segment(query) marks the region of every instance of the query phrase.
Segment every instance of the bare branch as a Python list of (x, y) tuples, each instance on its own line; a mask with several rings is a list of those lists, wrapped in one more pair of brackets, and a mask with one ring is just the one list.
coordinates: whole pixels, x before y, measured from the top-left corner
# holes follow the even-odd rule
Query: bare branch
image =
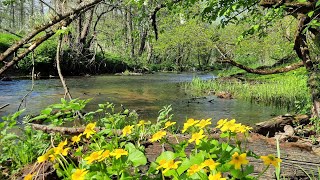
[(7, 32), (20, 38), (24, 38), (20, 35), (15, 33), (8, 29), (4, 28), (0, 26), (0, 30), (1, 29)]
[(57, 12), (54, 8), (49, 5), (49, 4), (42, 0), (38, 0), (41, 2), (47, 6), (47, 7), (53, 11), (59, 16), (61, 16), (61, 14)]
[[(42, 32), (54, 25), (69, 17), (75, 16), (75, 15), (87, 10), (91, 8), (102, 1), (103, 0), (96, 0), (89, 3), (83, 5), (76, 9), (71, 12), (65, 14), (59, 17), (54, 17), (53, 20), (35, 29), (26, 36), (6, 50), (4, 53), (0, 54), (0, 61), (3, 61), (13, 53), (17, 51), (20, 48), (26, 43), (28, 42), (38, 34), (41, 32)], [(0, 74), (2, 73), (1, 71)]]
[(237, 67), (244, 70), (249, 73), (258, 74), (262, 75), (275, 74), (287, 72), (297, 69), (304, 66), (304, 64), (302, 61), (297, 63), (292, 64), (282, 68), (272, 69), (254, 69), (246, 66), (242, 64), (236, 62), (230, 58), (229, 59), (225, 53), (223, 53), (222, 49), (217, 46), (216, 47), (216, 48), (219, 52), (223, 58), (223, 60), (217, 62), (223, 63), (227, 63)]

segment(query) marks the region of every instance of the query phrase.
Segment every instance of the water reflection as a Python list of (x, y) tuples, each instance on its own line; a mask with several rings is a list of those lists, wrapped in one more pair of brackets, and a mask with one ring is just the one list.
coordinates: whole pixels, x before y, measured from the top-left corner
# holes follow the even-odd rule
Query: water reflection
[[(271, 114), (283, 114), (284, 110), (236, 100), (226, 100), (208, 96), (204, 99), (200, 99), (192, 100), (190, 95), (187, 95), (180, 86), (182, 82), (191, 81), (194, 76), (198, 76), (202, 79), (209, 79), (214, 77), (211, 74), (201, 75), (187, 73), (179, 74), (174, 74), (159, 73), (141, 76), (100, 76), (69, 78), (66, 79), (68, 86), (73, 97), (78, 97), (84, 99), (93, 98), (89, 105), (88, 103), (87, 110), (97, 109), (97, 104), (109, 101), (115, 103), (119, 109), (121, 103), (127, 108), (136, 110), (139, 114), (141, 119), (154, 121), (156, 118), (160, 109), (166, 105), (172, 104), (174, 116), (174, 119), (181, 122), (190, 117), (197, 118), (212, 118), (215, 120), (222, 118), (235, 118), (239, 121), (248, 124), (254, 123), (269, 119)], [(34, 90), (30, 95), (27, 101), (27, 112), (37, 114), (39, 110), (50, 104), (59, 102), (64, 93), (59, 79), (50, 79), (46, 80), (36, 80)], [(5, 109), (7, 111), (0, 111), (0, 116), (16, 111), (22, 98), (31, 88), (31, 80), (18, 80), (10, 82), (0, 82), (0, 105), (10, 102), (10, 106)]]

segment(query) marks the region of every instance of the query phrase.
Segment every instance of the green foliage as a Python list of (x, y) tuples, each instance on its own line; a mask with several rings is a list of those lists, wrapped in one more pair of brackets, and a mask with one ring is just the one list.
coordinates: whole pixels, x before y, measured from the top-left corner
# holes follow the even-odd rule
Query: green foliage
[(310, 103), (310, 96), (308, 92), (307, 83), (307, 76), (305, 70), (297, 70), (299, 71), (290, 72), (283, 74), (274, 75), (258, 76), (254, 75), (255, 79), (252, 79), (253, 75), (248, 75), (248, 80), (244, 82), (235, 81), (223, 81), (217, 80), (203, 81), (198, 78), (193, 79), (191, 83), (186, 83), (186, 88), (192, 92), (199, 93), (207, 92), (209, 91), (218, 93), (222, 91), (230, 93), (237, 98), (243, 99), (255, 103), (263, 103), (269, 105), (273, 105), (286, 108), (289, 110), (294, 110), (298, 112), (303, 113), (305, 109)]
[[(73, 137), (54, 135), (50, 142), (47, 140), (42, 143), (43, 146), (36, 146), (42, 155), (37, 158), (37, 162), (39, 165), (33, 174), (28, 175), (37, 177), (44, 167), (42, 164), (48, 162), (52, 163), (57, 175), (61, 178), (66, 179), (79, 179), (83, 178), (92, 179), (133, 179), (168, 178), (177, 180), (180, 179), (209, 179), (214, 176), (219, 177), (228, 176), (239, 179), (256, 179), (253, 175), (254, 168), (246, 157), (251, 157), (257, 159), (261, 158), (266, 165), (265, 170), (269, 168), (271, 163), (282, 161), (272, 155), (264, 156), (260, 156), (249, 150), (241, 142), (246, 140), (248, 132), (252, 128), (236, 122), (234, 119), (229, 121), (226, 119), (219, 120), (217, 128), (221, 130), (221, 137), (226, 142), (221, 142), (211, 138), (208, 127), (211, 123), (211, 119), (202, 120), (188, 119), (184, 124), (183, 132), (187, 138), (177, 138), (175, 133), (170, 130), (170, 126), (174, 126), (177, 123), (169, 121), (170, 118), (171, 106), (166, 106), (160, 111), (157, 124), (153, 125), (142, 120), (138, 121), (137, 116), (133, 115), (129, 112), (115, 113), (113, 103), (107, 103), (105, 104), (99, 104), (97, 110), (84, 114), (84, 119), (97, 122), (88, 123), (82, 133)], [(174, 151), (170, 151), (163, 149), (154, 161), (147, 161), (147, 156), (144, 145), (139, 142), (146, 142), (147, 140), (151, 143), (160, 142), (164, 147), (164, 144), (171, 146)], [(74, 112), (82, 109), (81, 105), (76, 105), (80, 100), (69, 101), (61, 100), (61, 104), (56, 104), (49, 106), (63, 112), (69, 111)], [(40, 144), (33, 141), (39, 141), (37, 137), (46, 138), (41, 133), (23, 141), (35, 144)], [(3, 118), (7, 122), (14, 122), (21, 112)], [(50, 116), (52, 110), (47, 108), (40, 112)], [(35, 148), (28, 146), (22, 150), (29, 153)], [(12, 153), (4, 152), (11, 156), (20, 150), (13, 148)], [(20, 156), (17, 158), (25, 164), (24, 158)], [(176, 137), (175, 143), (173, 143), (170, 136)], [(186, 147), (191, 147), (191, 151), (186, 153)], [(134, 121), (129, 121), (126, 117), (132, 117)], [(7, 123), (13, 128), (15, 123)], [(77, 119), (77, 115), (73, 113), (74, 119)], [(266, 171), (263, 171), (257, 176), (259, 177)], [(30, 128), (25, 130), (28, 133), (31, 129)], [(35, 160), (33, 156), (29, 159)], [(277, 169), (279, 165), (274, 165)], [(89, 100), (83, 100), (84, 103)], [(40, 155), (36, 152), (34, 155)]]
[(17, 112), (12, 115), (9, 115), (1, 118), (4, 120), (0, 124), (0, 153), (2, 154), (0, 158), (0, 165), (8, 169), (11, 174), (15, 172), (26, 165), (31, 163), (48, 148), (49, 144), (49, 135), (41, 131), (36, 131), (32, 129), (29, 125), (21, 126), (22, 125), (17, 125), (18, 117), (22, 114), (24, 110), (22, 110)]
[(20, 39), (16, 36), (11, 34), (4, 33), (0, 33), (0, 53), (4, 52), (4, 51), (17, 41)]

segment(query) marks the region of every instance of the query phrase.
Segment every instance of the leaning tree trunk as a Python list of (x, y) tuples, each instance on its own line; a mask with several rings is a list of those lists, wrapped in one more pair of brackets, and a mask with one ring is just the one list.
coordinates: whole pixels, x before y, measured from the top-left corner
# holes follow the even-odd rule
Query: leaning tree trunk
[(309, 48), (307, 42), (307, 40), (306, 33), (303, 32), (307, 25), (310, 21), (310, 18), (306, 16), (308, 15), (302, 14), (298, 14), (298, 20), (299, 20), (297, 33), (296, 33), (294, 49), (299, 57), (303, 62), (308, 72), (308, 85), (310, 89), (311, 93), (312, 103), (313, 106), (311, 112), (312, 110), (312, 117), (316, 117), (320, 118), (320, 75), (319, 60), (316, 58), (311, 58)]

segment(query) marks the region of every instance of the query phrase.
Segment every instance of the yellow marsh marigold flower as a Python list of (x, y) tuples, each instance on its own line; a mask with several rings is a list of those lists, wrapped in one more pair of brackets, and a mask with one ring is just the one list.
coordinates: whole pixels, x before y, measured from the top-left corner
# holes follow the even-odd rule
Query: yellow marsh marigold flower
[(24, 180), (32, 180), (33, 175), (31, 174), (27, 174), (24, 178)]
[(88, 171), (84, 169), (76, 169), (75, 171), (71, 176), (71, 180), (84, 180), (85, 175), (89, 172)]
[(83, 135), (86, 135), (86, 138), (92, 137), (90, 136), (96, 133), (95, 129), (96, 125), (96, 121), (95, 123), (89, 123), (86, 127), (84, 133), (83, 131)]
[(250, 163), (249, 162), (246, 157), (246, 153), (244, 153), (240, 155), (238, 154), (240, 153), (236, 152), (232, 155), (232, 160), (228, 163), (234, 165), (235, 169), (240, 169), (242, 164), (243, 165)]
[(235, 132), (235, 131), (237, 127), (236, 122), (235, 124), (236, 120), (235, 119), (231, 119), (233, 120), (228, 121), (225, 123), (223, 125), (220, 129), (222, 132), (228, 131)]
[(208, 125), (213, 124), (211, 122), (211, 118), (205, 120), (204, 119), (200, 120), (201, 121), (197, 124), (195, 125), (198, 127), (203, 128), (207, 126)]
[(161, 139), (166, 135), (166, 131), (163, 131), (161, 130), (159, 131), (153, 135), (151, 139), (148, 141), (152, 142), (157, 141)]
[(263, 161), (265, 165), (269, 166), (271, 163), (274, 167), (278, 168), (279, 167), (279, 163), (283, 162), (282, 161), (281, 159), (275, 157), (274, 155), (270, 154), (267, 156), (262, 156), (260, 157)]
[(133, 130), (134, 125), (127, 125), (129, 126), (125, 126), (122, 131), (123, 136), (126, 136), (128, 133), (128, 135), (132, 133), (132, 128)]
[(187, 131), (188, 128), (192, 126), (193, 126), (199, 122), (199, 120), (195, 120), (191, 118), (190, 119), (189, 118), (185, 124), (184, 122), (184, 127), (182, 131), (183, 134), (185, 131)]
[(196, 173), (200, 171), (201, 171), (202, 167), (200, 165), (196, 164), (192, 165), (187, 171), (189, 176), (191, 176)]
[(101, 155), (99, 162), (100, 161), (101, 161), (109, 157), (110, 157), (110, 151), (109, 150), (105, 150)]
[(151, 123), (150, 121), (140, 120), (138, 124), (137, 125), (138, 127), (143, 126), (148, 124), (152, 124)]
[(206, 136), (204, 135), (203, 134), (203, 130), (201, 129), (199, 133), (193, 133), (192, 136), (191, 140), (190, 138), (188, 142), (190, 143), (194, 141), (195, 141), (196, 145), (199, 145), (201, 139), (202, 139)]
[(204, 161), (201, 165), (204, 169), (204, 167), (209, 167), (210, 170), (212, 170), (216, 169), (216, 165), (217, 166), (221, 163), (218, 163), (211, 159), (208, 159)]
[(177, 123), (175, 122), (167, 121), (165, 124), (164, 130), (165, 129), (166, 129), (171, 126)]
[(93, 152), (87, 157), (85, 159), (87, 162), (87, 164), (91, 164), (92, 162), (100, 159), (101, 157), (101, 153), (102, 155), (103, 150), (101, 150), (99, 151)]
[(167, 160), (163, 159), (164, 160), (160, 160), (159, 165), (156, 169), (158, 170), (162, 168), (166, 168), (167, 166)]
[(170, 170), (173, 169), (177, 169), (179, 164), (182, 162), (180, 161), (173, 162), (175, 161), (173, 160), (168, 160), (170, 161), (162, 160), (159, 162), (159, 166), (156, 169), (158, 170), (162, 168), (163, 170), (164, 168), (163, 173), (165, 173)]
[(115, 156), (116, 158), (117, 159), (118, 159), (122, 156), (127, 156), (128, 154), (128, 152), (126, 150), (122, 149), (115, 149), (114, 151), (110, 153), (111, 156)]
[(225, 119), (220, 119), (217, 123), (217, 124), (216, 128), (220, 128), (229, 120)]
[(38, 157), (37, 160), (38, 163), (41, 163), (49, 159), (49, 154), (45, 153), (44, 155)]
[(74, 136), (71, 138), (72, 144), (77, 143), (81, 140), (81, 138), (82, 134), (77, 135), (79, 136)]
[(210, 174), (208, 179), (211, 180), (226, 180), (226, 178), (222, 178), (221, 172), (219, 172), (214, 175)]
[(61, 142), (60, 142), (58, 146), (53, 148), (54, 154), (60, 154), (64, 156), (66, 156), (68, 154), (68, 150), (71, 148), (65, 148), (64, 150), (64, 146), (67, 145), (67, 138), (65, 141)]

